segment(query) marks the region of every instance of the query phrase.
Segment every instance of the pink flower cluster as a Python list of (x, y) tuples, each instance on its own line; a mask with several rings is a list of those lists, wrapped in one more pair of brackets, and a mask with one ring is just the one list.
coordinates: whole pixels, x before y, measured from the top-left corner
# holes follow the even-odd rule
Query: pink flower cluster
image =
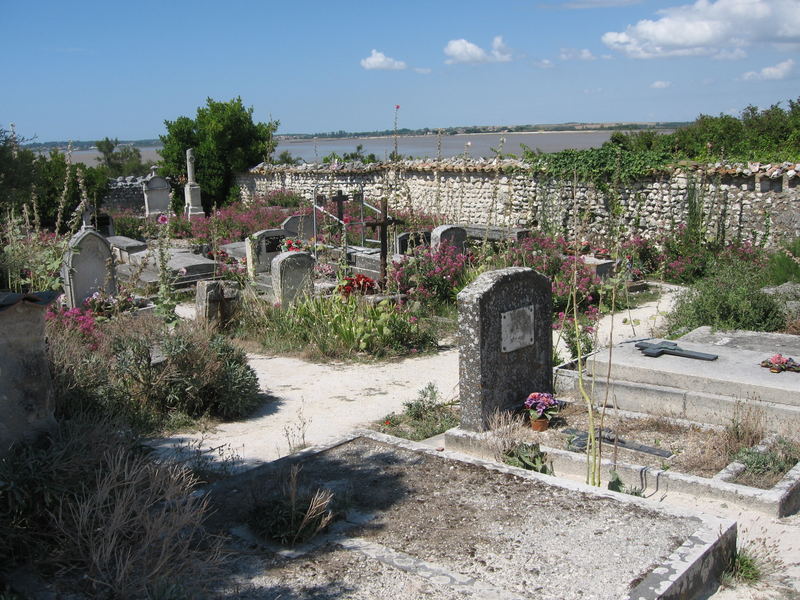
[(66, 309), (60, 306), (50, 306), (45, 315), (46, 320), (57, 324), (65, 328), (79, 332), (87, 345), (92, 350), (96, 350), (99, 346), (102, 337), (100, 332), (97, 327), (95, 316), (91, 310), (83, 310), (78, 308)]

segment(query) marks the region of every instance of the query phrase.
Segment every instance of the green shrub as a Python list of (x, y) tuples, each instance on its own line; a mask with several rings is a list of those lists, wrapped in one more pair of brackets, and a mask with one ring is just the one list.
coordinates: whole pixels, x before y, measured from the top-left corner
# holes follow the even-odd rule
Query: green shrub
[(788, 244), (782, 249), (771, 255), (768, 263), (769, 279), (770, 283), (774, 285), (780, 285), (787, 282), (800, 282), (800, 238), (796, 238), (794, 241)]
[(450, 406), (441, 402), (437, 388), (434, 383), (429, 383), (420, 390), (417, 398), (404, 404), (404, 411), (400, 413), (392, 413), (386, 416), (379, 424), (380, 431), (394, 436), (417, 441), (429, 438), (457, 426), (459, 422), (458, 418)]
[(339, 296), (308, 298), (283, 309), (256, 298), (248, 298), (246, 311), (240, 322), (240, 330), (247, 336), (257, 335), (267, 349), (292, 350), (318, 356), (331, 357), (351, 356), (355, 353), (363, 353), (378, 357), (419, 352), (436, 346), (436, 339), (421, 323), (414, 312), (386, 301), (375, 304), (368, 303), (355, 295), (345, 298)]
[(667, 318), (667, 326), (670, 333), (693, 329), (700, 326), (710, 326), (716, 329), (726, 330), (739, 329), (757, 331), (776, 331), (785, 327), (785, 317), (780, 303), (772, 297), (760, 291), (763, 281), (763, 274), (754, 266), (739, 262), (718, 264), (716, 273), (697, 282), (688, 290), (679, 296), (672, 311)]
[(90, 336), (60, 319), (53, 319), (48, 322), (49, 351), (60, 406), (65, 410), (78, 406), (88, 410), (122, 416), (138, 429), (145, 431), (157, 429), (177, 420), (208, 415), (225, 419), (243, 416), (253, 410), (260, 402), (258, 381), (254, 372), (247, 364), (244, 352), (232, 346), (225, 338), (193, 323), (180, 323), (172, 330), (156, 317), (122, 316), (106, 322), (95, 324)]

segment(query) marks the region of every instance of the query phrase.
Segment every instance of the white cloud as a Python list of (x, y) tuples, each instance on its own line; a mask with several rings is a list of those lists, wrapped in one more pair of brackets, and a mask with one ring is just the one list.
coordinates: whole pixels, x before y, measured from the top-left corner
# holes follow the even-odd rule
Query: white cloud
[(538, 60), (534, 61), (534, 65), (539, 68), (546, 69), (553, 68), (554, 66), (553, 62), (550, 60), (545, 58), (545, 59)]
[(650, 84), (650, 88), (657, 89), (663, 89), (667, 88), (671, 86), (671, 82), (668, 81), (658, 80)]
[(634, 58), (646, 58), (680, 56), (714, 56), (720, 58), (740, 58), (744, 56), (742, 48), (753, 45), (782, 44), (800, 45), (800, 13), (796, 0), (697, 0), (693, 3), (666, 8), (658, 11), (659, 18), (642, 20), (633, 25), (628, 25), (624, 31), (611, 31), (604, 34), (601, 39), (607, 46)]
[(512, 56), (511, 52), (504, 43), (502, 36), (494, 36), (492, 43), (492, 50), (488, 52), (475, 44), (464, 39), (450, 40), (444, 48), (444, 53), (448, 58), (444, 61), (448, 64), (464, 63), (469, 64), (495, 62), (508, 62), (512, 60)]
[(507, 46), (505, 46), (502, 36), (494, 36), (492, 43), (492, 56), (494, 61), (499, 62), (507, 62), (511, 61), (512, 57), (511, 53)]
[(423, 68), (418, 67), (414, 68), (414, 71), (420, 74), (424, 74), (426, 75), (431, 73), (433, 69), (427, 68)]
[(773, 66), (764, 67), (759, 71), (753, 71), (747, 72), (742, 75), (742, 79), (747, 80), (781, 80), (786, 78), (791, 72), (794, 66), (794, 59), (788, 59)]
[(580, 60), (595, 60), (596, 58), (589, 49), (585, 49), (565, 48), (561, 48), (559, 56), (560, 60), (571, 60), (575, 59)]
[(361, 60), (360, 63), (363, 68), (367, 70), (403, 70), (407, 68), (407, 66), (405, 62), (388, 57), (375, 49), (372, 49), (370, 56)]

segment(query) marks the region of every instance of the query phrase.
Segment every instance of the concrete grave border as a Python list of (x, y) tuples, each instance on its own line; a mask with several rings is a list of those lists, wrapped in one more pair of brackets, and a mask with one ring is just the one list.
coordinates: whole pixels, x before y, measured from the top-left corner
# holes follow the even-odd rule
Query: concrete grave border
[[(253, 467), (229, 479), (216, 482), (204, 489), (196, 490), (194, 494), (224, 493), (271, 473), (277, 473), (312, 456), (360, 438), (365, 438), (392, 445), (406, 450), (477, 466), (492, 471), (541, 482), (567, 490), (607, 498), (645, 510), (683, 518), (692, 518), (699, 521), (699, 526), (679, 547), (627, 594), (626, 600), (677, 600), (698, 596), (727, 566), (736, 548), (737, 522), (706, 514), (664, 505), (656, 506), (643, 499), (537, 473), (449, 450), (437, 450), (429, 446), (368, 430), (356, 430), (345, 435), (334, 438), (326, 443), (310, 447), (268, 463)], [(488, 434), (468, 432), (473, 436), (480, 437)]]
[[(763, 489), (731, 482), (727, 480), (736, 476), (740, 470), (735, 461), (710, 478), (687, 474), (671, 470), (664, 470), (630, 463), (618, 462), (614, 465), (610, 460), (602, 459), (601, 464), (606, 471), (615, 470), (626, 485), (641, 487), (652, 480), (659, 492), (665, 482), (665, 489), (714, 499), (731, 501), (775, 517), (788, 516), (800, 510), (800, 461), (771, 488)], [(556, 472), (578, 475), (585, 473), (585, 454), (542, 446), (552, 459)], [(479, 455), (486, 455), (485, 443), (476, 438), (467, 441), (461, 430), (448, 434), (448, 441), (466, 452), (473, 452)], [(566, 380), (577, 379), (577, 373), (558, 371), (554, 376), (556, 389)], [(662, 418), (678, 423), (706, 426), (704, 423), (668, 416)], [(617, 410), (620, 415), (636, 416), (644, 414), (625, 410)]]

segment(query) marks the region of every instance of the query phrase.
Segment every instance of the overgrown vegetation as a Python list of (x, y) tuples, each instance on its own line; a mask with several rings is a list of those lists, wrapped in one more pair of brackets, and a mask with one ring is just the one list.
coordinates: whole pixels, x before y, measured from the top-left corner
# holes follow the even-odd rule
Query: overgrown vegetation
[(203, 530), (207, 507), (206, 499), (190, 494), (196, 480), (182, 467), (157, 465), (148, 458), (124, 423), (95, 415), (75, 413), (61, 419), (57, 429), (34, 444), (16, 446), (12, 453), (0, 460), (0, 560), (5, 570), (19, 564), (31, 564), (62, 593), (79, 591), (93, 598), (144, 598), (170, 586), (174, 597), (202, 597), (215, 582), (221, 559), (221, 540)]
[(764, 293), (759, 289), (765, 282), (764, 272), (756, 266), (745, 263), (721, 262), (714, 273), (698, 281), (678, 298), (672, 311), (667, 318), (668, 331), (673, 335), (705, 325), (724, 330), (741, 329), (755, 331), (775, 331), (783, 329), (786, 324), (783, 308), (775, 298)]
[(527, 148), (523, 156), (534, 172), (595, 183), (629, 182), (652, 174), (682, 160), (691, 160), (705, 162), (745, 162), (749, 161), (776, 162), (800, 160), (800, 99), (788, 101), (788, 108), (784, 109), (779, 102), (763, 110), (751, 105), (745, 108), (738, 117), (722, 114), (718, 116), (701, 115), (691, 124), (677, 128), (671, 135), (653, 131), (615, 132), (603, 147), (581, 150), (566, 150), (547, 155)]
[(376, 357), (422, 352), (436, 347), (436, 341), (429, 324), (419, 318), (418, 308), (406, 305), (396, 305), (387, 300), (376, 303), (366, 302), (356, 294), (345, 297), (338, 295), (302, 299), (287, 307), (280, 307), (252, 295), (247, 297), (239, 322), (238, 330), (240, 335), (261, 341), (266, 348), (283, 351), (295, 352), (318, 357), (351, 357), (359, 353)]
[(418, 397), (414, 400), (404, 403), (404, 410), (400, 413), (391, 413), (383, 418), (377, 425), (380, 432), (415, 441), (423, 440), (439, 434), (458, 425), (458, 417), (452, 404), (443, 402), (435, 383), (429, 382), (426, 386), (419, 390)]
[(92, 314), (74, 310), (51, 312), (47, 327), (48, 347), (57, 393), (57, 405), (63, 410), (80, 409), (99, 414), (114, 415), (125, 420), (138, 431), (148, 432), (167, 427), (184, 425), (201, 416), (229, 419), (245, 416), (260, 403), (258, 382), (243, 353), (223, 337), (193, 323), (179, 323), (172, 329), (156, 317), (123, 315), (106, 322), (97, 322)]

